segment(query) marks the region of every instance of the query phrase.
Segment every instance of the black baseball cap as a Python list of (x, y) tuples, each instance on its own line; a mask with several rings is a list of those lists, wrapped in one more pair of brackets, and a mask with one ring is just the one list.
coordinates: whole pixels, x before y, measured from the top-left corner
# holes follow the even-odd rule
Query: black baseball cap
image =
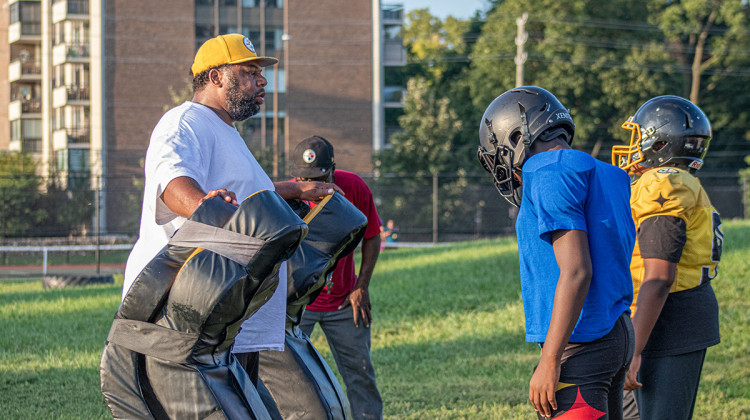
[(299, 178), (305, 178), (310, 179), (325, 176), (330, 172), (334, 165), (334, 155), (333, 146), (325, 139), (319, 136), (313, 136), (305, 139), (296, 146), (293, 156), (293, 171), (292, 175)]

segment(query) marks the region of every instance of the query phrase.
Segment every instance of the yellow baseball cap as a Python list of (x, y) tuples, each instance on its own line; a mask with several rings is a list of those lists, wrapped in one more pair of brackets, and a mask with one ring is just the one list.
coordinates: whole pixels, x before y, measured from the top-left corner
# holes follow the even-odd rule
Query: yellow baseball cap
[(255, 61), (262, 67), (273, 65), (278, 63), (278, 59), (273, 57), (259, 57), (256, 53), (255, 48), (250, 40), (246, 37), (240, 34), (227, 34), (217, 36), (206, 41), (198, 50), (191, 68), (193, 76), (211, 68), (226, 64), (236, 64), (251, 61)]

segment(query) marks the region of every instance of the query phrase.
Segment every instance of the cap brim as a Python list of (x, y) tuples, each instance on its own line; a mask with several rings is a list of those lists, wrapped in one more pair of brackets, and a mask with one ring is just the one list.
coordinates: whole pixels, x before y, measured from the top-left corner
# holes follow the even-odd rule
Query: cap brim
[(293, 167), (292, 173), (293, 177), (310, 179), (325, 176), (332, 170), (332, 167), (323, 170), (317, 167)]
[(238, 64), (248, 62), (255, 62), (262, 67), (271, 66), (276, 64), (280, 61), (276, 58), (272, 57), (251, 57), (253, 58), (248, 58), (237, 60), (227, 63), (228, 64)]

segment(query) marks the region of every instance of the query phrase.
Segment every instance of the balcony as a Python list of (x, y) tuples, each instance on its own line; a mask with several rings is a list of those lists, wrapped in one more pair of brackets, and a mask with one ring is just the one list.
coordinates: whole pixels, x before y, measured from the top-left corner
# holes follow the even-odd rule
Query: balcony
[(28, 43), (36, 43), (41, 42), (41, 22), (22, 22), (21, 21), (10, 24), (8, 31), (8, 41), (10, 45), (17, 42)]
[(41, 80), (41, 67), (35, 63), (26, 61), (16, 60), (11, 62), (9, 66), (8, 80), (12, 82), (24, 80), (28, 80), (32, 81)]
[(399, 4), (382, 4), (382, 18), (384, 23), (389, 24), (402, 24), (404, 19), (404, 9), (403, 5)]
[(40, 154), (42, 151), (42, 140), (35, 138), (31, 139), (10, 140), (9, 150), (11, 151), (28, 153), (33, 154)]
[(89, 20), (89, 0), (57, 0), (52, 7), (52, 19), (53, 23), (56, 23), (67, 20)]
[(54, 89), (52, 93), (52, 107), (57, 108), (67, 105), (73, 105), (84, 106), (89, 105), (90, 95), (90, 89), (86, 86), (82, 87), (74, 86), (61, 86)]
[(405, 66), (407, 53), (406, 49), (403, 45), (403, 41), (397, 37), (396, 39), (389, 39), (384, 41), (383, 50), (383, 64), (386, 66)]
[(74, 127), (64, 128), (53, 131), (52, 137), (54, 150), (58, 150), (70, 148), (87, 148), (90, 144), (90, 131), (88, 126), (84, 126), (80, 127)]
[(53, 65), (60, 65), (66, 63), (85, 63), (89, 62), (89, 43), (63, 43), (54, 46), (52, 50), (52, 57)]
[(406, 95), (406, 89), (402, 87), (398, 86), (387, 86), (383, 88), (383, 98), (384, 106), (388, 108), (403, 108)]
[(40, 118), (41, 112), (41, 99), (29, 99), (23, 98), (19, 99), (11, 98), (11, 101), (9, 105), (9, 120), (11, 121), (19, 119), (23, 117)]

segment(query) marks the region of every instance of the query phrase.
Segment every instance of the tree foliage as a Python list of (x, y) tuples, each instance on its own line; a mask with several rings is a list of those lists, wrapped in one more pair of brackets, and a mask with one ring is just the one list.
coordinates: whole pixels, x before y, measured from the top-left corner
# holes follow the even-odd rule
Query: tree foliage
[(30, 155), (13, 152), (9, 153), (0, 153), (0, 195), (2, 199), (0, 203), (0, 238), (19, 236), (30, 230), (34, 225), (42, 221), (47, 214), (38, 207), (42, 199), (40, 190), (41, 184), (35, 173), (36, 163)]
[(458, 119), (456, 113), (449, 106), (449, 100), (443, 97), (439, 97), (423, 78), (416, 77), (409, 80), (407, 88), (407, 97), (405, 105), (405, 114), (398, 119), (403, 131), (394, 134), (391, 138), (392, 148), (384, 151), (379, 166), (381, 172), (420, 175), (441, 173), (453, 161), (452, 150), (455, 136), (461, 128), (462, 123)]
[(86, 224), (90, 224), (93, 213), (92, 192), (86, 183), (84, 188), (74, 189), (63, 188), (53, 177), (47, 182), (36, 174), (37, 163), (29, 154), (10, 152), (0, 154), (0, 194), (3, 198), (0, 202), (0, 238), (28, 236), (64, 236), (81, 233)]
[[(666, 2), (661, 0), (613, 0), (608, 2), (533, 0), (491, 1), (492, 6), (483, 21), (478, 17), (464, 22), (451, 18), (441, 21), (422, 9), (409, 13), (403, 35), (409, 52), (408, 77), (424, 79), (427, 87), (437, 98), (444, 98), (462, 123), (460, 131), (455, 135), (450, 153), (459, 161), (472, 165), (478, 122), (485, 108), (496, 96), (514, 87), (516, 79), (517, 18), (528, 12), (525, 28), (528, 38), (523, 45), (527, 58), (524, 64), (524, 84), (541, 86), (551, 91), (569, 108), (576, 124), (575, 147), (608, 161), (611, 145), (628, 141), (628, 133), (619, 126), (646, 101), (655, 96), (669, 94), (686, 97), (699, 104), (712, 122), (714, 137), (706, 165), (707, 169), (741, 168), (750, 135), (750, 92), (744, 87), (750, 84), (750, 2), (735, 0), (687, 0)], [(402, 122), (416, 121), (420, 115), (403, 116)], [(405, 114), (424, 112), (416, 107), (405, 108)], [(479, 171), (478, 166), (465, 166), (471, 172)], [(411, 160), (424, 158), (412, 155)]]

